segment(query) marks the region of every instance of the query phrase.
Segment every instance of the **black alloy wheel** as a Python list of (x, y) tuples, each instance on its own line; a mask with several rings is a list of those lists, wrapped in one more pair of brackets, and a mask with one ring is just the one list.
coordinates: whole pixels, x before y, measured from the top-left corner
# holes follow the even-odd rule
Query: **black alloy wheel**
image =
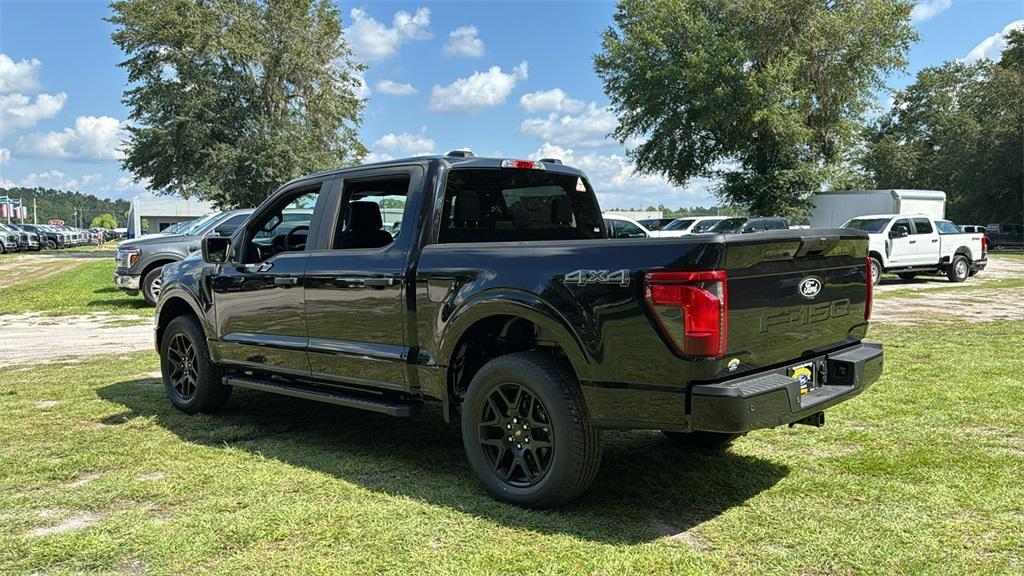
[(167, 348), (167, 360), (171, 387), (181, 401), (187, 402), (194, 398), (196, 391), (198, 376), (197, 356), (195, 346), (184, 332), (172, 335)]
[(493, 472), (506, 483), (518, 487), (533, 486), (543, 479), (550, 467), (553, 455), (555, 437), (547, 410), (538, 398), (521, 384), (509, 382), (501, 384), (494, 388), (488, 396), (480, 417), (479, 441)]

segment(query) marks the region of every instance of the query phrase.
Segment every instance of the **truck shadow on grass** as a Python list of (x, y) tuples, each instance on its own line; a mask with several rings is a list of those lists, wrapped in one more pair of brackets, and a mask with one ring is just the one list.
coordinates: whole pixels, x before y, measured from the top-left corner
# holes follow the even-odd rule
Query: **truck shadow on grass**
[(579, 501), (553, 511), (529, 511), (495, 501), (480, 486), (466, 462), (458, 427), (444, 424), (439, 410), (427, 408), (417, 418), (401, 419), (246, 390), (236, 390), (225, 410), (213, 416), (189, 416), (175, 410), (164, 396), (162, 387), (150, 379), (119, 382), (97, 390), (100, 397), (128, 408), (115, 416), (118, 424), (145, 416), (188, 442), (217, 447), (228, 446), (326, 474), (383, 494), (401, 495), (495, 521), (511, 528), (572, 536), (612, 544), (634, 544), (682, 533), (769, 489), (788, 474), (789, 468), (767, 460), (725, 452), (705, 453), (677, 448), (657, 432), (606, 433), (604, 456), (598, 476), (589, 491)]

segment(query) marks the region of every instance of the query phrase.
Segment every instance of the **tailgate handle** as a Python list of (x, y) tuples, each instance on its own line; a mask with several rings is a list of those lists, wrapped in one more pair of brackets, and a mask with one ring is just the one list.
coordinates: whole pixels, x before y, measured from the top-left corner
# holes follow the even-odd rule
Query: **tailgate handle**
[(826, 252), (834, 247), (841, 240), (838, 235), (804, 235), (800, 237), (801, 244), (793, 257), (798, 258), (803, 256), (819, 254)]

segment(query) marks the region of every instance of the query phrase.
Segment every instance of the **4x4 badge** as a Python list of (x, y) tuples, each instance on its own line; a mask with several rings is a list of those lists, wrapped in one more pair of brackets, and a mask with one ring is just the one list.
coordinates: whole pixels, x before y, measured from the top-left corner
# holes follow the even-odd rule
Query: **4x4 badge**
[(819, 278), (811, 276), (803, 279), (798, 286), (798, 290), (801, 296), (810, 299), (815, 298), (821, 290), (822, 286), (822, 282)]
[(600, 284), (615, 284), (624, 287), (630, 285), (630, 272), (627, 268), (614, 271), (604, 270), (588, 270), (582, 269), (570, 272), (564, 275), (562, 282), (568, 285), (582, 286)]

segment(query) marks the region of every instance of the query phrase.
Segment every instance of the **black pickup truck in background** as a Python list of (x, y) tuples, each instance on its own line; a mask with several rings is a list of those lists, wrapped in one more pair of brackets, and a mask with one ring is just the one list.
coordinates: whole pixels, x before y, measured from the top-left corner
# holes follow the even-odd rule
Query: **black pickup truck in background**
[[(864, 342), (873, 292), (867, 269), (868, 234), (857, 230), (782, 230), (740, 235), (718, 234), (659, 239), (607, 240), (598, 203), (585, 174), (557, 162), (475, 158), (465, 152), (347, 168), (297, 179), (272, 194), (230, 238), (211, 236), (203, 239), (202, 254), (165, 266), (157, 310), (156, 337), (165, 388), (172, 403), (188, 414), (221, 409), (236, 386), (401, 416), (413, 416), (425, 402), (439, 402), (444, 419), (459, 423), (471, 468), (489, 492), (506, 501), (530, 507), (553, 507), (576, 498), (591, 484), (600, 463), (602, 429), (654, 429), (683, 444), (718, 447), (751, 430), (796, 423), (823, 425), (823, 411), (858, 394), (881, 376), (882, 347)], [(304, 213), (301, 223), (285, 216)]]

